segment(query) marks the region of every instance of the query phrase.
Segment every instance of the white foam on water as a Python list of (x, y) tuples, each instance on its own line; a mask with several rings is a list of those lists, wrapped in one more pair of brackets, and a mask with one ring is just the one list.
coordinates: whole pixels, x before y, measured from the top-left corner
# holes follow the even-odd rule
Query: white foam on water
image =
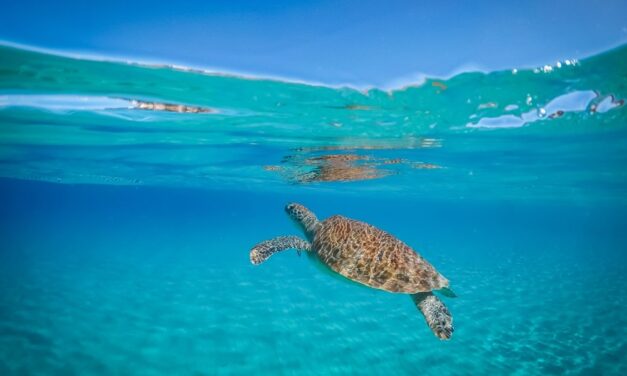
[(588, 107), (589, 103), (597, 96), (592, 90), (588, 90), (584, 91), (576, 91), (562, 95), (554, 99), (545, 106), (546, 111), (550, 114), (555, 113), (560, 110), (566, 112), (576, 112), (585, 111)]
[(42, 95), (36, 94), (34, 95), (0, 95), (0, 107), (32, 107), (58, 111), (81, 110), (91, 111), (96, 110), (125, 109), (130, 109), (134, 107), (132, 101), (119, 98), (114, 98), (103, 96), (60, 95)]
[(586, 110), (593, 99), (597, 96), (595, 92), (591, 90), (576, 91), (559, 96), (550, 101), (546, 106), (523, 113), (519, 116), (508, 114), (495, 117), (485, 117), (476, 122), (470, 122), (466, 124), (466, 128), (484, 128), (488, 129), (515, 128), (519, 128), (554, 114), (569, 112), (581, 112)]

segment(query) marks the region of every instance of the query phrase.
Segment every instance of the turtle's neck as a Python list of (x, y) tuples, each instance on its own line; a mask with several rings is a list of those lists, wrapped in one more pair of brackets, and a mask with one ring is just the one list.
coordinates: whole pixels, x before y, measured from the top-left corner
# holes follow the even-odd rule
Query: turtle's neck
[(321, 224), (314, 214), (310, 212), (311, 216), (305, 216), (301, 222), (301, 226), (306, 237), (312, 243), (316, 233), (320, 227)]
[(287, 205), (285, 209), (287, 213), (294, 222), (304, 233), (307, 239), (312, 242), (314, 238), (316, 233), (320, 226), (320, 223), (315, 215), (308, 209), (304, 206), (296, 203), (292, 203)]

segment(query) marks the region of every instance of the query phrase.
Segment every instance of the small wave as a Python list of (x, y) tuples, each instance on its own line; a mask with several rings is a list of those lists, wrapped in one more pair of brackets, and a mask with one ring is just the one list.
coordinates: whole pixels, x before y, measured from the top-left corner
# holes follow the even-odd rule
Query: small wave
[(0, 95), (0, 107), (31, 107), (57, 111), (80, 110), (91, 111), (117, 109), (130, 109), (134, 107), (130, 100), (100, 96), (57, 95), (41, 95), (33, 94), (31, 95)]
[[(593, 100), (598, 97), (598, 94), (590, 90), (586, 91), (577, 91), (559, 96), (552, 100), (545, 106), (538, 109), (529, 111), (518, 116), (507, 114), (496, 117), (483, 117), (479, 121), (467, 123), (466, 127), (471, 128), (516, 128), (521, 127), (545, 118), (551, 119), (563, 116), (566, 112), (581, 112), (585, 111), (598, 112), (606, 112), (610, 109), (617, 106), (617, 104), (611, 105), (616, 100), (608, 99), (601, 100), (600, 105), (593, 106)], [(516, 107), (510, 107), (511, 110)]]
[(132, 109), (159, 111), (182, 113), (212, 113), (217, 111), (212, 108), (179, 104), (149, 101), (101, 96), (56, 95), (0, 95), (0, 107), (32, 107), (55, 111), (66, 111), (77, 110), (88, 111), (109, 110)]

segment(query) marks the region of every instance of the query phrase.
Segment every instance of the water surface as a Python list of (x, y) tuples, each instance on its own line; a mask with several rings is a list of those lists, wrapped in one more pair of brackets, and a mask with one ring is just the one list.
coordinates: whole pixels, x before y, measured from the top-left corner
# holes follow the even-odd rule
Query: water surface
[[(334, 87), (228, 75), (177, 67), (75, 59), (2, 46), (0, 50), (0, 368), (2, 374), (421, 374), (627, 374), (626, 192), (627, 134), (624, 100), (627, 92), (626, 47), (578, 61), (566, 60), (541, 67), (485, 73), (469, 72), (446, 79), (434, 78), (392, 90)], [(364, 288), (329, 277), (294, 252), (281, 253), (257, 268), (248, 261), (248, 249), (257, 242), (278, 235), (299, 234), (282, 211), (288, 201), (302, 202), (323, 218), (337, 213), (366, 221), (392, 233), (416, 249), (450, 280), (458, 298), (443, 298), (453, 314), (456, 329), (451, 341), (438, 341), (408, 297)]]

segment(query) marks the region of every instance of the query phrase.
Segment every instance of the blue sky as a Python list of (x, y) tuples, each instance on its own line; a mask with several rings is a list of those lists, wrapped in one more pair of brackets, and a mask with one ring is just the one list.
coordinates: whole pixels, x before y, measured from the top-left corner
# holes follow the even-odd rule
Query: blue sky
[(627, 1), (498, 1), (467, 2), (459, 1), (329, 1), (325, 0), (305, 1), (142, 1), (43, 1), (21, 0), (4, 3), (0, 19), (0, 40), (52, 49), (143, 60), (169, 62), (253, 74), (284, 77), (334, 84), (343, 83), (384, 86), (398, 81), (410, 81), (421, 74), (444, 76), (460, 70), (476, 69), (491, 70), (542, 65), (566, 58), (581, 58), (627, 42)]

